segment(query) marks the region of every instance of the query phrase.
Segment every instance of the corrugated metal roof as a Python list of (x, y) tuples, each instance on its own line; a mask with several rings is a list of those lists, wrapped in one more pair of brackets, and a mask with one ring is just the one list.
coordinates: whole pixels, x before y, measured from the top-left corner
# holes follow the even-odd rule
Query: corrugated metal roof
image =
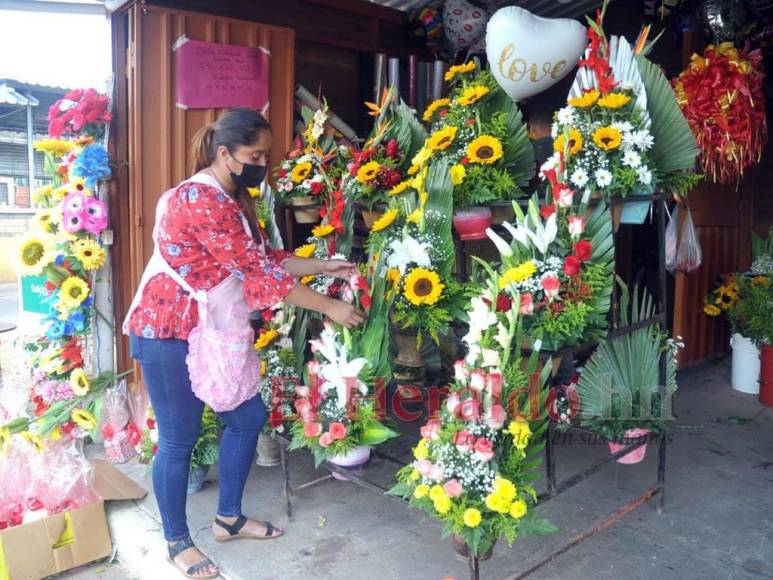
[[(496, 0), (478, 3), (483, 5), (492, 13), (497, 9), (504, 6), (513, 5), (519, 6), (539, 16), (556, 18), (563, 17), (576, 18), (593, 11), (602, 4), (602, 0), (523, 0), (517, 1)], [(430, 4), (433, 0), (367, 0), (373, 3), (407, 12)]]
[(39, 101), (30, 95), (24, 95), (18, 92), (12, 87), (5, 83), (0, 83), (0, 104), (14, 105), (25, 107), (29, 105), (36, 107), (39, 105)]

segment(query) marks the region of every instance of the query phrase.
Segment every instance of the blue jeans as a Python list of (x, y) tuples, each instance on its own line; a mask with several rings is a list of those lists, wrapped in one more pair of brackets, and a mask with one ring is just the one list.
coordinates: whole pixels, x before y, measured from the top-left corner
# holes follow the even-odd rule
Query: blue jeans
[[(193, 394), (187, 364), (188, 342), (177, 339), (147, 339), (132, 335), (130, 339), (131, 356), (141, 364), (144, 381), (155, 413), (159, 437), (158, 449), (152, 469), (153, 487), (162, 520), (166, 540), (172, 542), (188, 537), (189, 533), (186, 515), (187, 485), (192, 450), (199, 435), (204, 403)], [(220, 478), (218, 516), (235, 517), (241, 515), (241, 504), (243, 492), (255, 452), (258, 436), (266, 420), (266, 409), (259, 394), (231, 411), (219, 413), (226, 425), (220, 445), (219, 472)]]

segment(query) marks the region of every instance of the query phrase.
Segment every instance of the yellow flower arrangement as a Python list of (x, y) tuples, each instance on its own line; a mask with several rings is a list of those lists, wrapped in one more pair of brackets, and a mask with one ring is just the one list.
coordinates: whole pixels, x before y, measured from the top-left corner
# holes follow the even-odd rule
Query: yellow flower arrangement
[(448, 497), (447, 494), (442, 486), (438, 484), (432, 486), (430, 491), (429, 496), (432, 501), (436, 501), (442, 498)]
[[(572, 155), (577, 155), (582, 150), (584, 143), (581, 133), (576, 129), (572, 128), (569, 132), (568, 140), (569, 154)], [(564, 153), (566, 149), (565, 136), (561, 133), (554, 142), (554, 150), (558, 152)]]
[(452, 505), (452, 500), (447, 496), (443, 496), (433, 501), (434, 506), (436, 511), (441, 514), (445, 514), (449, 512)]
[(513, 420), (508, 427), (508, 432), (512, 435), (514, 443), (517, 449), (522, 450), (527, 446), (531, 437), (532, 433), (528, 422), (524, 420)]
[(533, 260), (528, 260), (515, 267), (512, 267), (506, 270), (500, 279), (500, 288), (504, 288), (510, 284), (516, 284), (525, 281), (536, 273), (537, 269), (536, 265)]
[(397, 209), (392, 208), (387, 210), (384, 214), (373, 223), (371, 230), (373, 232), (378, 232), (382, 231), (392, 225), (396, 219), (399, 213)]
[(475, 63), (471, 61), (461, 65), (454, 65), (450, 67), (446, 72), (444, 76), (445, 81), (449, 82), (453, 80), (456, 76), (468, 73), (475, 71), (476, 67)]
[(433, 151), (442, 151), (448, 148), (454, 140), (458, 131), (457, 127), (451, 126), (447, 126), (431, 134), (428, 138), (426, 144), (427, 148)]
[(318, 238), (322, 238), (334, 232), (335, 228), (332, 224), (321, 224), (316, 226), (312, 230), (312, 235)]
[(519, 519), (525, 516), (527, 512), (527, 506), (526, 502), (522, 499), (518, 499), (512, 503), (509, 513), (511, 517), (515, 519)]
[(314, 255), (316, 249), (316, 245), (312, 243), (306, 244), (294, 250), (294, 255), (303, 258), (309, 258)]
[(490, 164), (494, 163), (503, 157), (503, 150), (502, 143), (495, 137), (488, 135), (481, 135), (471, 142), (467, 148), (467, 154), (469, 161), (473, 163)]
[(80, 243), (75, 245), (74, 254), (77, 259), (82, 263), (85, 270), (90, 271), (99, 269), (105, 262), (106, 254), (104, 249), (96, 242), (92, 240), (85, 240)]
[(490, 92), (489, 88), (483, 85), (472, 85), (464, 89), (463, 93), (457, 98), (456, 102), (461, 105), (465, 106), (469, 106), (474, 104), (484, 97)]
[(19, 270), (21, 274), (30, 275), (35, 275), (40, 274), (48, 263), (52, 261), (52, 256), (49, 251), (49, 247), (45, 240), (37, 235), (33, 234), (26, 237), (22, 242), (19, 248), (18, 255)]
[(592, 106), (597, 102), (601, 95), (599, 91), (594, 89), (584, 93), (581, 97), (576, 97), (568, 99), (568, 104), (573, 107), (580, 108), (588, 108)]
[(454, 186), (462, 184), (466, 176), (466, 170), (464, 164), (454, 164), (450, 169), (450, 175), (452, 183)]
[(421, 499), (428, 496), (429, 492), (429, 487), (425, 484), (419, 484), (415, 489), (413, 494), (416, 499)]
[(74, 409), (71, 414), (71, 418), (77, 425), (86, 430), (89, 431), (95, 428), (97, 424), (96, 418), (89, 411), (82, 409)]
[(35, 142), (34, 146), (35, 150), (50, 154), (55, 157), (62, 157), (77, 147), (77, 146), (74, 142), (57, 139), (46, 139)]
[(618, 109), (624, 107), (631, 101), (631, 97), (622, 93), (616, 93), (612, 92), (598, 99), (598, 105), (607, 109)]
[(423, 268), (414, 268), (406, 277), (404, 285), (404, 294), (407, 300), (416, 306), (425, 305), (432, 305), (438, 302), (445, 286), (440, 282), (440, 278), (436, 272)]
[(608, 126), (610, 127), (600, 127), (593, 132), (593, 140), (597, 147), (603, 151), (612, 151), (617, 149), (620, 147), (622, 140), (622, 134), (620, 130), (614, 127)]
[(72, 390), (75, 395), (81, 397), (87, 395), (90, 389), (90, 382), (86, 374), (82, 368), (77, 368), (70, 374), (70, 385)]
[(469, 508), (464, 511), (463, 516), (463, 521), (464, 525), (470, 528), (474, 528), (478, 527), (482, 520), (482, 516), (480, 511), (475, 508)]
[(357, 181), (364, 184), (374, 180), (377, 177), (381, 167), (379, 163), (375, 161), (371, 161), (360, 167), (357, 173), (356, 177)]
[(488, 509), (492, 511), (497, 513), (504, 514), (508, 513), (510, 509), (511, 503), (499, 494), (491, 493), (485, 499), (485, 504)]
[(279, 336), (277, 331), (273, 329), (270, 329), (260, 334), (254, 345), (255, 350), (259, 351), (264, 349), (268, 346)]
[(494, 482), (492, 493), (498, 495), (508, 502), (511, 502), (516, 498), (517, 492), (515, 485), (510, 481), (501, 477), (497, 477)]
[(412, 180), (404, 180), (399, 183), (393, 187), (388, 192), (390, 196), (397, 196), (403, 193), (412, 186), (413, 182)]
[(82, 302), (89, 296), (90, 290), (88, 283), (80, 277), (74, 276), (70, 276), (61, 284), (59, 295), (59, 310), (72, 310), (79, 307)]
[(47, 234), (54, 233), (56, 221), (55, 214), (55, 210), (51, 209), (43, 209), (45, 210), (40, 210), (35, 214), (34, 221), (35, 227), (40, 231)]
[(421, 439), (414, 449), (414, 455), (417, 460), (423, 460), (428, 459), (429, 455), (429, 451), (427, 446), (427, 442), (425, 439)]
[(291, 179), (294, 183), (298, 184), (304, 181), (308, 177), (312, 170), (312, 166), (311, 162), (306, 161), (298, 164), (293, 168), (290, 175)]
[(450, 99), (446, 98), (442, 98), (436, 100), (429, 104), (424, 112), (422, 117), (423, 121), (428, 122), (432, 119), (437, 111), (445, 107), (448, 107), (451, 103)]

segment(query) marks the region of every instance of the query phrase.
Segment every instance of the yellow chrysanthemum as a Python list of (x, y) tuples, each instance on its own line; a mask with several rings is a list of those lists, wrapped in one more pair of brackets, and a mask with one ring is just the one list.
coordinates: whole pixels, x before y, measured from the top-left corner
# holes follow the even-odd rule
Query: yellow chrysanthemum
[(423, 460), (428, 459), (429, 455), (428, 443), (426, 439), (421, 439), (415, 447), (413, 451), (414, 455), (417, 460)]
[(392, 188), (388, 192), (390, 196), (397, 196), (401, 194), (411, 187), (412, 187), (412, 180), (405, 180), (402, 181)]
[(37, 151), (48, 153), (55, 157), (62, 157), (71, 151), (77, 146), (74, 142), (57, 139), (46, 139), (35, 142), (34, 147)]
[(90, 240), (84, 240), (84, 243), (78, 244), (74, 253), (75, 257), (82, 263), (85, 270), (90, 271), (97, 270), (104, 264), (106, 256), (106, 252), (97, 242)]
[(472, 85), (466, 88), (465, 88), (461, 95), (457, 98), (456, 102), (461, 105), (466, 106), (473, 105), (489, 93), (490, 89), (483, 85)]
[[(423, 167), (431, 157), (434, 151), (425, 145), (416, 154), (412, 160), (412, 167), (417, 167), (417, 169)], [(409, 173), (410, 175), (410, 168)]]
[(387, 210), (384, 214), (373, 223), (371, 230), (373, 232), (379, 232), (389, 227), (396, 219), (399, 213), (397, 209), (392, 208)]
[(704, 313), (709, 316), (715, 317), (720, 315), (721, 313), (721, 309), (716, 306), (712, 304), (706, 304), (703, 309)]
[(416, 499), (421, 499), (428, 496), (429, 492), (429, 487), (425, 484), (420, 484), (415, 489), (413, 494)]
[(590, 107), (595, 104), (598, 100), (600, 96), (600, 92), (594, 89), (584, 93), (581, 97), (576, 97), (568, 99), (568, 104), (573, 107), (580, 108), (586, 108)]
[(513, 420), (508, 427), (508, 431), (513, 437), (514, 444), (517, 448), (522, 450), (528, 445), (532, 432), (528, 422), (524, 420)]
[(467, 148), (467, 154), (469, 161), (473, 163), (492, 164), (502, 158), (503, 154), (503, 150), (502, 143), (495, 137), (488, 135), (481, 135), (470, 143)]
[(52, 255), (49, 251), (48, 245), (42, 237), (33, 234), (26, 237), (22, 242), (19, 248), (18, 254), (19, 270), (21, 274), (28, 275), (36, 275), (41, 273), (44, 267), (50, 263), (52, 259)]
[(493, 493), (499, 495), (508, 502), (511, 502), (516, 498), (517, 492), (515, 485), (510, 481), (501, 477), (497, 477), (494, 482), (493, 487)]
[(303, 258), (309, 258), (314, 255), (316, 249), (316, 245), (311, 243), (302, 246), (294, 250), (294, 255)]
[(504, 514), (508, 513), (510, 508), (511, 502), (507, 501), (505, 498), (500, 495), (495, 493), (491, 493), (486, 497), (485, 502), (486, 507), (490, 510), (494, 512)]
[(312, 230), (312, 235), (318, 238), (322, 238), (332, 233), (335, 229), (334, 225), (328, 224), (321, 224), (316, 226)]
[(357, 173), (356, 178), (358, 182), (363, 183), (367, 183), (376, 179), (381, 168), (380, 164), (375, 161), (371, 161), (360, 167)]
[(450, 82), (458, 75), (469, 73), (475, 71), (476, 67), (474, 62), (471, 61), (461, 65), (454, 65), (449, 68), (446, 72), (444, 76), (445, 81)]
[(95, 428), (97, 424), (97, 421), (93, 414), (83, 409), (74, 409), (71, 414), (71, 418), (77, 425), (86, 430), (89, 431)]
[(300, 281), (301, 284), (306, 285), (310, 284), (315, 278), (315, 275), (308, 275), (301, 278)]
[(415, 209), (406, 219), (407, 223), (420, 224), (422, 219), (424, 215), (424, 211), (420, 208)]
[(602, 127), (595, 130), (593, 134), (593, 140), (598, 148), (604, 151), (609, 151), (616, 150), (621, 145), (622, 139), (622, 133), (619, 129), (609, 126), (611, 127)]
[(598, 105), (604, 108), (611, 109), (618, 109), (623, 107), (631, 101), (631, 97), (622, 93), (614, 93), (614, 92), (603, 96), (598, 101)]
[(82, 368), (77, 368), (70, 374), (70, 385), (73, 392), (76, 396), (85, 396), (89, 392), (91, 384), (85, 372)]
[(297, 184), (302, 182), (307, 179), (312, 170), (312, 166), (311, 162), (306, 161), (298, 164), (292, 169), (290, 176), (292, 181)]
[(274, 329), (270, 329), (260, 334), (254, 345), (255, 350), (259, 351), (264, 349), (272, 343), (278, 336), (278, 332)]
[(512, 503), (509, 513), (511, 517), (515, 519), (519, 519), (525, 516), (527, 512), (527, 506), (526, 502), (522, 499), (518, 499)]
[(434, 101), (429, 105), (427, 107), (422, 117), (423, 121), (428, 122), (432, 119), (436, 112), (441, 109), (450, 105), (451, 101), (447, 98), (442, 98)]
[(455, 126), (449, 126), (438, 130), (430, 135), (426, 143), (427, 148), (433, 151), (442, 151), (448, 148), (454, 140), (457, 134), (458, 130)]
[(25, 431), (19, 434), (21, 438), (33, 445), (38, 452), (42, 451), (45, 445), (43, 439), (38, 435), (29, 431)]
[(80, 277), (74, 276), (70, 276), (61, 285), (59, 293), (59, 301), (60, 309), (71, 310), (77, 308), (89, 296), (90, 290), (88, 283)]
[(463, 516), (463, 521), (464, 525), (470, 528), (476, 528), (481, 523), (482, 519), (481, 513), (478, 509), (474, 508), (469, 508), (464, 511)]
[[(581, 133), (576, 129), (572, 128), (569, 130), (568, 143), (568, 153), (571, 155), (576, 155), (581, 151), (584, 144)], [(564, 153), (566, 149), (565, 137), (561, 133), (554, 142), (554, 150), (559, 152)]]
[(448, 497), (448, 496), (444, 488), (440, 485), (437, 484), (432, 487), (430, 491), (429, 496), (431, 500), (436, 501), (442, 498)]
[(48, 203), (48, 200), (51, 196), (54, 189), (52, 185), (48, 185), (41, 187), (34, 190), (31, 199), (32, 203), (38, 205), (44, 205)]
[(462, 184), (466, 176), (466, 170), (464, 165), (460, 164), (454, 164), (450, 169), (450, 175), (452, 183), (454, 186)]
[(437, 273), (428, 269), (420, 268), (414, 268), (406, 277), (404, 285), (404, 294), (407, 300), (415, 305), (432, 305), (438, 302), (445, 286), (441, 282)]
[(517, 266), (507, 269), (500, 278), (500, 287), (503, 288), (511, 284), (515, 284), (523, 282), (533, 276), (537, 270), (536, 264), (531, 259)]
[(444, 496), (437, 499), (433, 501), (434, 507), (437, 512), (441, 514), (445, 514), (449, 512), (452, 506), (452, 500), (448, 496)]

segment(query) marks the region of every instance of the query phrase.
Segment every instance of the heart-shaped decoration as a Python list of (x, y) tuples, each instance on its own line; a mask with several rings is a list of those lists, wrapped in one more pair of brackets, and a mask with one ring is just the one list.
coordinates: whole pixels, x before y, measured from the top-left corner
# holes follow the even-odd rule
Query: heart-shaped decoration
[(469, 48), (479, 42), (485, 35), (486, 25), (488, 14), (486, 10), (474, 6), (465, 0), (447, 0), (443, 8), (444, 33), (447, 41), (454, 52)]
[(514, 6), (508, 6), (497, 11), (489, 20), (486, 36), (486, 50), (492, 73), (505, 92), (514, 100), (521, 100), (544, 91), (567, 75), (575, 66), (586, 48), (586, 28), (576, 20), (564, 19), (550, 19), (539, 17), (524, 9)]

